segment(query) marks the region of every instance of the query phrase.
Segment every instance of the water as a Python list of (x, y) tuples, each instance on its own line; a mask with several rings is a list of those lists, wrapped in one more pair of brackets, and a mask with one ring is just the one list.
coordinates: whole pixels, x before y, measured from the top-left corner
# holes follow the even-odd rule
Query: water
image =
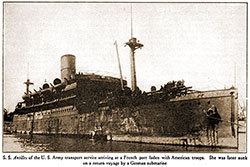
[(16, 135), (3, 135), (3, 152), (128, 152), (126, 153), (133, 152), (182, 152), (198, 152), (196, 153), (205, 152), (237, 152), (237, 149), (224, 149), (218, 148), (196, 147), (188, 147), (167, 145), (147, 144), (136, 143), (108, 141), (97, 141), (89, 139), (76, 138), (68, 137), (48, 136), (42, 135), (33, 135), (32, 139), (29, 135), (20, 134)]

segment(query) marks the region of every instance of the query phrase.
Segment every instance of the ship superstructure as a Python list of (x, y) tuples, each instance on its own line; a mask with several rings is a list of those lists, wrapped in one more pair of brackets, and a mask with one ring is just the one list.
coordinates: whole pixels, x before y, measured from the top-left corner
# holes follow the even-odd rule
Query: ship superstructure
[[(75, 56), (71, 55), (65, 55), (61, 57), (61, 79), (56, 78), (52, 84), (45, 83), (39, 91), (26, 93), (23, 97), (23, 101), (18, 103), (14, 113), (13, 126), (13, 131), (18, 133), (35, 134), (77, 135), (78, 136), (101, 136), (109, 140), (143, 142), (149, 143), (172, 144), (203, 145), (237, 147), (237, 91), (235, 88), (222, 90), (206, 91), (199, 91), (191, 92), (189, 87), (185, 87), (184, 81), (176, 81), (169, 82), (163, 86), (158, 90), (153, 86), (150, 92), (133, 91), (125, 85), (128, 83), (124, 80), (122, 85), (120, 78), (91, 74), (75, 73)], [(216, 125), (216, 129), (210, 129), (209, 119), (206, 111), (214, 105), (222, 119)], [(137, 140), (140, 135), (140, 141)], [(216, 135), (212, 136), (215, 131)]]
[[(115, 94), (119, 94), (122, 90), (119, 78), (117, 78), (92, 74), (75, 73), (75, 55), (65, 55), (61, 57), (61, 79), (57, 78), (53, 81), (53, 84), (45, 83), (39, 91), (34, 90), (34, 92), (27, 91), (27, 92), (22, 97), (24, 101), (18, 103), (15, 112), (20, 113), (29, 113), (36, 112), (41, 110), (45, 110), (56, 107), (62, 107), (70, 105), (78, 106), (81, 110), (84, 108), (89, 108), (93, 107), (92, 102), (97, 101), (101, 99), (105, 99), (107, 95)], [(126, 86), (127, 83), (124, 79), (122, 84)], [(28, 90), (28, 83), (27, 85), (27, 90)]]

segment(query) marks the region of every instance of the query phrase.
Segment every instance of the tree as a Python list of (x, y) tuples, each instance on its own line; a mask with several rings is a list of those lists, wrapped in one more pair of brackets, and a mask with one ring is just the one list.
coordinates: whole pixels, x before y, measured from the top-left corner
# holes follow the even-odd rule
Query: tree
[(13, 119), (13, 113), (8, 113), (8, 111), (5, 107), (3, 110), (3, 116), (4, 114), (3, 118), (4, 116), (4, 121), (12, 121)]

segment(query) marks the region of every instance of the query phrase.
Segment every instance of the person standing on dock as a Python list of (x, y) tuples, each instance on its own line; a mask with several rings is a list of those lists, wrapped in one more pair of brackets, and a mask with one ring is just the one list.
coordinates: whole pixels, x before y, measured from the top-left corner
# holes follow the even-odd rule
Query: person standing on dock
[(218, 144), (218, 126), (221, 121), (222, 123), (221, 117), (217, 110), (217, 109), (213, 104), (212, 107), (208, 109), (208, 111), (206, 112), (208, 124), (207, 125), (207, 136), (209, 144), (211, 140), (211, 144), (214, 145)]

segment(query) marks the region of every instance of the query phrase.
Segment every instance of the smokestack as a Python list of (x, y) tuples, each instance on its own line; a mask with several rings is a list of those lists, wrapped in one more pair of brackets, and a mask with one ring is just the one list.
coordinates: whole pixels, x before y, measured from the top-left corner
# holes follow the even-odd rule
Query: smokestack
[(61, 79), (63, 83), (65, 80), (65, 78), (68, 80), (76, 78), (75, 77), (76, 70), (75, 65), (75, 56), (70, 54), (66, 54), (68, 55), (63, 55), (61, 58)]

